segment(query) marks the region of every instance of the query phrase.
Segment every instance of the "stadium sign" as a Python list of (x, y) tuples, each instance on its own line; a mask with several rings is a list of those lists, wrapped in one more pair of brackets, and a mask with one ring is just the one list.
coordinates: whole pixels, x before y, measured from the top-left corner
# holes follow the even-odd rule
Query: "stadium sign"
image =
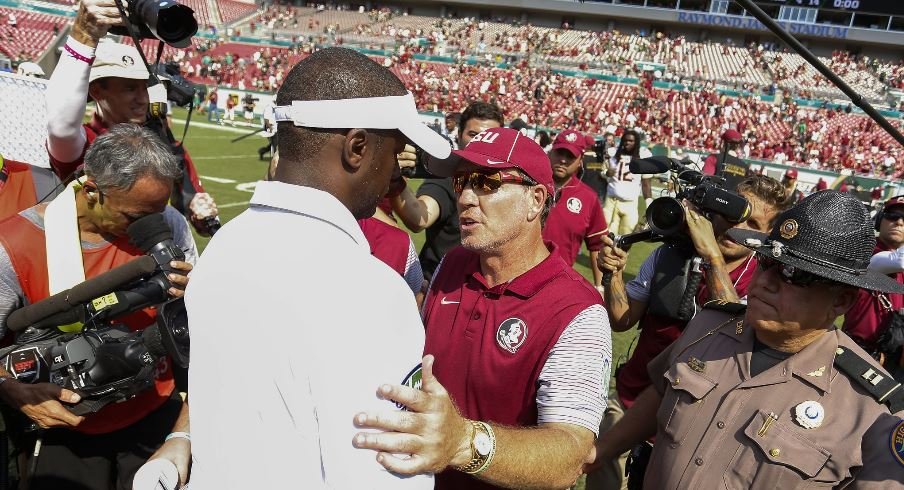
[[(704, 13), (678, 12), (678, 22), (750, 30), (769, 30), (755, 18), (738, 16)], [(847, 38), (849, 29), (845, 27), (797, 23), (791, 22), (778, 22), (782, 27), (792, 34), (843, 39)]]

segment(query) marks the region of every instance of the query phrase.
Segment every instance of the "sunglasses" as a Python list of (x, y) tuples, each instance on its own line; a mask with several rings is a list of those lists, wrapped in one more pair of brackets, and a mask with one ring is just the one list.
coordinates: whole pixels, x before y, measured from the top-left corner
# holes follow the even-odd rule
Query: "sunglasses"
[(490, 192), (497, 190), (504, 183), (512, 183), (520, 185), (531, 186), (538, 185), (538, 183), (528, 177), (515, 174), (507, 174), (500, 172), (489, 173), (479, 172), (465, 172), (457, 173), (452, 179), (452, 185), (453, 189), (456, 194), (461, 194), (466, 186), (470, 185), (475, 190)]
[(900, 212), (885, 212), (887, 213), (883, 213), (883, 219), (893, 222), (904, 219), (904, 213)]
[(782, 281), (791, 285), (805, 288), (814, 284), (827, 284), (834, 283), (834, 281), (811, 273), (806, 271), (800, 270), (793, 266), (778, 261), (771, 257), (761, 253), (757, 253), (756, 256), (760, 269), (766, 271), (777, 266), (779, 267), (779, 275)]

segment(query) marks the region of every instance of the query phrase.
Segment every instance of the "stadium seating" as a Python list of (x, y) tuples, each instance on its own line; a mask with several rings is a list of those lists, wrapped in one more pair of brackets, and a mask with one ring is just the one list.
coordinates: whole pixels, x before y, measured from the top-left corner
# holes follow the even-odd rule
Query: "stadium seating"
[(216, 4), (219, 10), (221, 22), (225, 24), (230, 24), (249, 15), (257, 9), (256, 5), (247, 3), (230, 0), (217, 0)]
[[(43, 13), (0, 7), (0, 52), (12, 59), (34, 60), (40, 57), (55, 37), (54, 28), (61, 29), (69, 21), (66, 17)], [(10, 13), (14, 14), (17, 22), (17, 27), (13, 28), (7, 22)]]

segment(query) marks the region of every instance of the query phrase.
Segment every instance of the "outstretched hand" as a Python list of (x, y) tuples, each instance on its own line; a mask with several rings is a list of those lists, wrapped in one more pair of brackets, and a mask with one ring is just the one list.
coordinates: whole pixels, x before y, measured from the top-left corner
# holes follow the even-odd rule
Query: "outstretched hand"
[(366, 412), (355, 415), (354, 422), (358, 428), (376, 429), (381, 432), (359, 432), (355, 436), (352, 443), (356, 448), (376, 450), (378, 462), (390, 471), (401, 474), (437, 473), (449, 466), (461, 466), (468, 463), (471, 457), (470, 446), (471, 424), (460, 415), (449, 394), (433, 375), (434, 356), (428, 355), (423, 358), (421, 390), (399, 385), (381, 385), (377, 392), (379, 397), (404, 405), (408, 410), (390, 410), (379, 412)]

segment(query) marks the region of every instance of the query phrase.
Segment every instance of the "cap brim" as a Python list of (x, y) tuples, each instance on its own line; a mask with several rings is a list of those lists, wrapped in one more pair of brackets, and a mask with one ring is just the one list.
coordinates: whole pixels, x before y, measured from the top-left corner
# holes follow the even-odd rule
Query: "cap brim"
[(571, 145), (563, 144), (556, 145), (554, 144), (551, 149), (553, 151), (560, 149), (564, 149), (568, 151), (573, 157), (578, 157), (583, 155), (583, 152), (579, 151), (577, 147)]
[(141, 80), (149, 80), (150, 74), (146, 69), (134, 70), (124, 69), (117, 67), (100, 67), (90, 71), (89, 77), (89, 83), (102, 78), (119, 78)]
[[(871, 271), (858, 275), (854, 275), (807, 261), (796, 256), (784, 253), (776, 257), (772, 253), (772, 247), (768, 245), (769, 241), (767, 234), (745, 229), (732, 228), (727, 231), (727, 235), (735, 242), (756, 252), (760, 252), (778, 261), (798, 268), (824, 278), (840, 283), (864, 289), (890, 293), (904, 293), (904, 285), (885, 275)], [(760, 245), (751, 245), (747, 240), (753, 240)]]
[(425, 125), (417, 121), (411, 121), (401, 124), (398, 129), (416, 146), (419, 147), (430, 155), (435, 158), (444, 159), (449, 157), (451, 153), (451, 145), (449, 141)]
[(454, 175), (460, 165), (465, 162), (468, 162), (479, 167), (495, 170), (501, 170), (513, 168), (520, 168), (515, 163), (509, 162), (499, 161), (477, 152), (465, 150), (453, 150), (450, 156), (442, 159), (432, 158), (428, 160), (427, 166), (427, 170), (432, 174), (439, 177), (450, 177)]

